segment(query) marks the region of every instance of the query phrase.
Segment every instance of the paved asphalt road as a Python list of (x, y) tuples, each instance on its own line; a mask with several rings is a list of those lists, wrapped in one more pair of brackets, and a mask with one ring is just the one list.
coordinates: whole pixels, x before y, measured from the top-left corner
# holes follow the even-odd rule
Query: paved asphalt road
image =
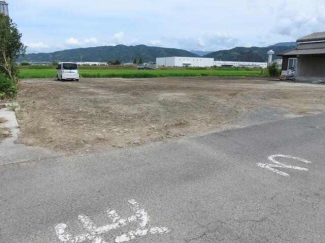
[[(194, 243), (225, 242), (256, 243), (269, 242), (320, 243), (325, 241), (325, 114), (311, 117), (297, 118), (253, 126), (242, 129), (225, 131), (195, 138), (190, 138), (133, 149), (97, 154), (80, 155), (71, 157), (53, 157), (35, 162), (13, 163), (0, 165), (0, 242), (9, 243), (111, 242), (175, 242)], [(272, 164), (268, 157), (277, 154), (290, 155), (310, 161), (310, 164), (295, 159), (275, 157), (275, 160), (289, 165), (307, 168), (301, 171), (296, 168), (274, 168), (277, 164), (273, 162), (273, 169), (287, 173), (288, 177), (260, 167), (256, 163)], [(121, 216), (121, 220), (111, 211), (109, 219), (107, 209), (115, 210)], [(137, 201), (141, 210), (134, 212), (129, 206), (136, 205)], [(148, 213), (150, 222), (146, 221)]]

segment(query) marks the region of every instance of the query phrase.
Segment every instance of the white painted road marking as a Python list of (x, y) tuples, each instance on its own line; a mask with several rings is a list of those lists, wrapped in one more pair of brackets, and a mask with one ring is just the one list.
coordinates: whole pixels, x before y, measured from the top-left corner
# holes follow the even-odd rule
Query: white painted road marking
[(58, 224), (55, 228), (58, 239), (63, 243), (80, 243), (84, 242), (99, 243), (107, 243), (102, 237), (102, 235), (111, 231), (127, 225), (130, 223), (138, 221), (140, 226), (134, 231), (130, 231), (115, 238), (114, 242), (118, 243), (127, 242), (136, 238), (144, 236), (148, 234), (164, 234), (170, 232), (168, 228), (164, 227), (148, 227), (149, 221), (149, 217), (147, 213), (144, 209), (140, 209), (139, 205), (134, 199), (128, 201), (131, 206), (129, 207), (133, 210), (135, 214), (127, 218), (123, 219), (117, 214), (115, 210), (107, 210), (108, 217), (112, 220), (113, 223), (103, 226), (97, 228), (90, 218), (84, 215), (80, 215), (78, 218), (82, 224), (87, 233), (81, 234), (82, 235), (72, 236), (67, 230), (67, 225), (63, 223), (62, 224)]
[(275, 159), (278, 158), (287, 158), (298, 161), (308, 164), (313, 163), (309, 161), (304, 159), (288, 155), (284, 155), (278, 154), (280, 155), (272, 155), (267, 158), (274, 164), (268, 164), (260, 163), (256, 164), (260, 167), (268, 170), (283, 176), (289, 176), (289, 174), (285, 172), (279, 170), (274, 168), (281, 168), (298, 170), (303, 171), (308, 171), (308, 168), (301, 167), (297, 166), (288, 165), (280, 162)]

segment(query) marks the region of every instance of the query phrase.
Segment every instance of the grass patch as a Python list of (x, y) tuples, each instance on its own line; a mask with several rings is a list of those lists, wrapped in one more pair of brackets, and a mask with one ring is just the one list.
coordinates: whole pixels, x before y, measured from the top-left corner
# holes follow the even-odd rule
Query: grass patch
[[(266, 72), (259, 69), (170, 69), (148, 70), (121, 69), (90, 68), (86, 69), (82, 68), (79, 70), (81, 77), (87, 78), (148, 78), (171, 77), (205, 77), (209, 76), (214, 77), (241, 77), (266, 76)], [(23, 79), (44, 78), (55, 78), (57, 73), (55, 69), (24, 68), (20, 70), (19, 78)]]

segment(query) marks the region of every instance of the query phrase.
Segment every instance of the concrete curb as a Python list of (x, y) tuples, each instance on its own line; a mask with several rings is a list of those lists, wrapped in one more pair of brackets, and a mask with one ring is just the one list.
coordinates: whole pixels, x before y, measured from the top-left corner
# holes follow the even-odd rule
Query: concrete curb
[(8, 103), (10, 104), (5, 104), (6, 108), (1, 109), (0, 112), (0, 117), (2, 117), (6, 119), (8, 121), (4, 122), (6, 123), (0, 124), (0, 127), (5, 128), (10, 130), (11, 136), (2, 141), (1, 145), (14, 145), (14, 142), (18, 139), (19, 133), (19, 125), (17, 120), (15, 111), (10, 108), (13, 107), (19, 107), (17, 103)]

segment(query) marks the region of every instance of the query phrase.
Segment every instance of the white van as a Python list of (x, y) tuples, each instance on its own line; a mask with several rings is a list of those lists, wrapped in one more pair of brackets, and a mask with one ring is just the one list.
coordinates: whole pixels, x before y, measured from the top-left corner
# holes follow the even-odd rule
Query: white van
[(79, 81), (79, 74), (78, 67), (77, 63), (63, 62), (65, 63), (59, 63), (58, 67), (57, 68), (57, 79), (60, 80), (74, 80)]

